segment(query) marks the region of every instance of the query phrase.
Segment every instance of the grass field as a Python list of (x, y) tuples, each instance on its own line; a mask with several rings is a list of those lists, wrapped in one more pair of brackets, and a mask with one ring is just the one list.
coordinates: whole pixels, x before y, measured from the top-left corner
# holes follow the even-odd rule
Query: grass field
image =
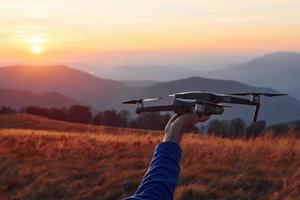
[[(107, 200), (118, 199), (133, 194), (146, 170), (151, 159), (154, 148), (161, 140), (163, 136), (160, 132), (143, 131), (131, 129), (121, 129), (81, 125), (77, 125), (25, 115), (11, 115), (7, 116), (0, 116), (0, 166), (0, 199), (103, 199)], [(278, 199), (295, 200), (300, 199), (300, 140), (290, 136), (273, 138), (269, 137), (258, 138), (251, 140), (232, 139), (233, 140), (195, 135), (185, 135), (183, 143), (183, 158), (181, 166), (180, 184), (175, 193), (175, 199), (223, 199), (229, 200), (238, 199), (242, 200), (259, 199)]]

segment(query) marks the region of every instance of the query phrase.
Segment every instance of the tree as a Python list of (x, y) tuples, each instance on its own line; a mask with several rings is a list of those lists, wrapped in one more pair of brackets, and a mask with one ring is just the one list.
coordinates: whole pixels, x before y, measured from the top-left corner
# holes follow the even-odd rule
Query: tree
[(153, 112), (151, 113), (143, 113), (141, 114), (135, 119), (130, 122), (130, 126), (136, 128), (146, 129), (157, 130), (163, 130), (166, 124), (170, 118), (170, 115), (168, 114), (163, 114), (163, 115), (159, 112)]
[(121, 122), (121, 118), (117, 111), (113, 109), (111, 110), (107, 110), (103, 112), (103, 123), (104, 125), (113, 126), (117, 126), (115, 127), (122, 126), (119, 124), (123, 124)]
[(93, 119), (93, 124), (99, 125), (103, 125), (121, 127), (128, 127), (129, 125), (129, 121), (130, 115), (129, 111), (125, 110), (118, 111), (113, 109), (112, 110), (108, 110), (101, 112), (98, 113)]
[(259, 121), (254, 123), (253, 123), (248, 126), (245, 132), (247, 138), (252, 137), (256, 137), (260, 135), (264, 130), (266, 126), (266, 121)]
[(17, 112), (17, 111), (7, 106), (1, 106), (0, 113), (1, 114), (12, 114)]
[(94, 116), (93, 120), (93, 124), (98, 125), (103, 125), (104, 122), (103, 115), (100, 111), (98, 114)]
[(286, 133), (289, 129), (289, 125), (285, 123), (278, 123), (280, 124), (276, 124), (269, 127), (268, 128), (267, 130), (270, 130), (275, 136), (280, 135)]
[(123, 127), (127, 127), (129, 126), (130, 112), (127, 110), (122, 110), (119, 112), (120, 118), (120, 125)]
[(52, 119), (67, 121), (68, 117), (66, 109), (62, 108), (60, 109), (56, 108), (52, 108), (48, 110), (48, 117)]
[(242, 119), (238, 118), (234, 119), (232, 119), (230, 123), (233, 134), (233, 136), (238, 137), (239, 137), (243, 136), (246, 128), (246, 124)]
[(78, 105), (74, 105), (70, 107), (67, 113), (68, 119), (69, 121), (79, 123), (91, 123), (92, 119), (92, 115), (90, 111), (90, 108), (86, 106)]
[(47, 117), (49, 117), (49, 112), (47, 108), (43, 108), (36, 106), (29, 106), (24, 108), (24, 112), (28, 114), (40, 116)]
[(294, 131), (295, 133), (300, 135), (300, 120), (293, 122), (292, 124), (294, 128)]
[(224, 137), (228, 136), (229, 123), (230, 125), (229, 121), (224, 120), (220, 120), (217, 119), (210, 121), (207, 127), (207, 133), (210, 134), (218, 136)]
[(217, 136), (226, 137), (241, 137), (244, 133), (246, 127), (246, 123), (241, 119), (239, 118), (235, 118), (237, 119), (229, 120), (214, 120), (210, 121), (207, 127), (207, 132), (208, 134), (212, 134)]

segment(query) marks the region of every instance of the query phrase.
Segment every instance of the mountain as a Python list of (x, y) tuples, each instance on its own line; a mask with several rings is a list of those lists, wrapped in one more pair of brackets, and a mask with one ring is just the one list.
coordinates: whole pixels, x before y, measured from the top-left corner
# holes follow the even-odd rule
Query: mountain
[(113, 108), (110, 106), (117, 104), (119, 96), (124, 92), (129, 93), (129, 89), (120, 82), (112, 80), (100, 78), (88, 73), (77, 70), (64, 66), (13, 66), (0, 68), (0, 88), (24, 90), (35, 92), (42, 92), (55, 91), (81, 102), (101, 109), (104, 108)]
[(217, 70), (204, 73), (201, 75), (213, 78), (219, 78), (240, 81), (249, 84), (268, 87), (275, 88), (280, 91), (285, 93), (289, 93), (299, 99), (300, 99), (300, 91), (299, 89), (300, 81), (299, 77), (300, 73), (300, 53), (282, 52), (275, 52), (277, 53), (268, 54), (262, 57), (254, 59), (244, 64), (238, 66), (232, 67), (222, 70)]
[[(11, 89), (26, 90), (34, 92), (45, 92), (52, 91), (60, 93), (83, 103), (99, 109), (104, 110), (113, 108), (118, 109), (127, 109), (134, 111), (135, 107), (122, 105), (120, 102), (128, 99), (153, 97), (160, 96), (164, 99), (160, 102), (154, 102), (150, 104), (159, 103), (170, 103), (172, 99), (166, 95), (178, 92), (195, 90), (210, 91), (225, 93), (240, 92), (257, 91), (278, 92), (269, 88), (256, 87), (235, 81), (211, 79), (198, 77), (194, 77), (166, 82), (161, 82), (145, 87), (129, 87), (118, 81), (100, 78), (90, 74), (64, 66), (45, 66), (43, 67), (13, 66), (9, 67), (0, 68), (0, 84), (2, 88)], [(270, 98), (266, 101), (263, 97), (263, 106), (261, 111), (260, 119), (265, 119), (270, 123), (283, 122), (300, 119), (300, 102), (291, 96), (284, 96), (286, 97)], [(221, 118), (226, 118), (241, 117), (250, 122), (252, 116), (253, 108), (248, 106), (242, 106), (234, 105), (234, 107), (227, 110), (224, 115), (216, 117)]]
[(59, 93), (55, 92), (35, 93), (27, 91), (15, 90), (4, 89), (0, 89), (0, 105), (3, 106), (8, 106), (15, 109), (19, 109), (27, 106), (31, 106), (48, 107), (46, 108), (54, 107), (59, 108), (66, 107), (70, 107), (71, 105), (78, 104), (83, 104)]
[[(219, 93), (254, 92), (252, 91), (261, 92), (279, 92), (275, 90), (268, 88), (256, 87), (241, 83), (236, 81), (224, 80), (220, 80), (196, 77), (192, 77), (190, 78), (184, 79), (162, 83), (158, 83), (151, 86), (147, 87), (141, 89), (136, 97), (140, 96), (145, 97), (156, 97), (160, 96), (165, 98), (167, 94), (172, 94), (178, 92), (198, 90), (205, 91), (213, 91)], [(300, 102), (293, 97), (289, 96), (282, 96), (284, 97), (270, 98), (262, 97), (262, 106), (260, 114), (259, 119), (267, 120), (268, 123), (273, 123), (291, 121), (296, 119), (300, 119)], [(244, 118), (247, 122), (251, 122), (253, 111), (253, 107), (249, 106), (231, 105), (234, 107), (226, 109), (224, 115), (215, 117), (223, 119), (229, 119), (239, 117)], [(163, 103), (171, 103), (172, 98), (166, 98), (160, 102)]]

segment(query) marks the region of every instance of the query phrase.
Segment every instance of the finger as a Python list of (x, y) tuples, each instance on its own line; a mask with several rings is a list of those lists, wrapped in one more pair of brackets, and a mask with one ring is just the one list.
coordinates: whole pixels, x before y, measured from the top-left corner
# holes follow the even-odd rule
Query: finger
[(180, 114), (176, 114), (172, 116), (167, 123), (166, 128), (165, 126), (165, 131), (169, 131), (168, 130), (171, 126), (174, 121), (180, 116)]
[(185, 113), (180, 116), (174, 121), (172, 125), (175, 126), (176, 126), (177, 130), (179, 128), (181, 128), (191, 123), (195, 123), (194, 122), (197, 117), (194, 113), (188, 112), (190, 113)]
[(195, 114), (190, 112), (191, 113), (186, 113), (182, 115), (178, 118), (177, 118), (173, 124), (175, 124), (178, 126), (176, 127), (181, 127), (182, 130), (187, 130), (193, 126), (197, 123), (199, 122), (203, 122), (209, 119), (210, 116), (202, 115), (204, 116), (199, 117)]
[(181, 114), (176, 113), (178, 114), (173, 115), (170, 119), (168, 123), (173, 123), (177, 118), (181, 116)]

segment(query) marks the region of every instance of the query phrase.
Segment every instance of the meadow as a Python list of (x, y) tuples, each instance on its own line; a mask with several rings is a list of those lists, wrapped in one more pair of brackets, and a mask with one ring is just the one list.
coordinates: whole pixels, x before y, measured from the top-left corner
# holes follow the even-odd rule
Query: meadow
[[(106, 200), (121, 199), (134, 193), (146, 170), (151, 159), (154, 148), (162, 139), (164, 133), (157, 131), (152, 131), (72, 124), (28, 115), (1, 115), (0, 120), (0, 199), (44, 199), (100, 199)], [(278, 137), (266, 136), (248, 140), (240, 139), (227, 139), (196, 134), (187, 134), (184, 138), (182, 146), (183, 150), (183, 157), (181, 165), (180, 183), (175, 193), (175, 199), (207, 199), (230, 200), (234, 199), (247, 200), (265, 199), (272, 200), (295, 200), (300, 199), (300, 139), (292, 136), (286, 136)]]

